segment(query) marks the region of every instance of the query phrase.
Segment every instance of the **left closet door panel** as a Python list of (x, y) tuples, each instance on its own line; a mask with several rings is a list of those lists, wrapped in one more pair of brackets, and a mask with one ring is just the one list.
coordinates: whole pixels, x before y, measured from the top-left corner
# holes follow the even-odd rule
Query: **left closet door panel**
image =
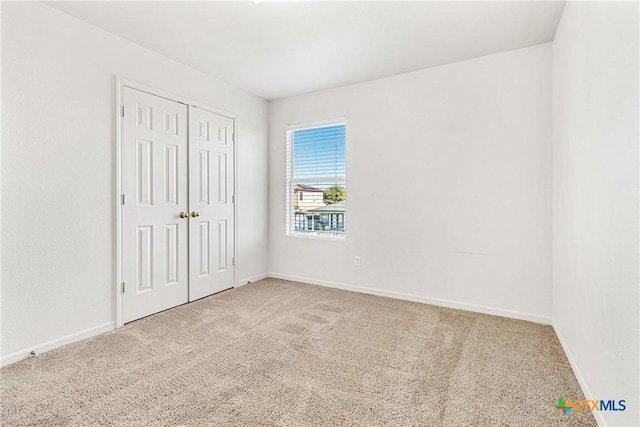
[(122, 184), (125, 201), (122, 207), (122, 277), (124, 285), (122, 314), (124, 323), (188, 302), (188, 171), (188, 110), (186, 105), (126, 87), (124, 93)]

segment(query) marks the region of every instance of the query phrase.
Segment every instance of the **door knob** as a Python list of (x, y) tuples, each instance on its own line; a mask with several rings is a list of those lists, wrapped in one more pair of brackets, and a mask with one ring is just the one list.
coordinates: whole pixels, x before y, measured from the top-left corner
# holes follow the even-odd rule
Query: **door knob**
[(183, 211), (184, 212), (180, 212), (179, 215), (180, 218), (186, 218), (188, 217), (188, 213), (187, 213)]
[(191, 214), (191, 216), (195, 218), (195, 217), (199, 217), (200, 215), (200, 213), (196, 211), (192, 211)]

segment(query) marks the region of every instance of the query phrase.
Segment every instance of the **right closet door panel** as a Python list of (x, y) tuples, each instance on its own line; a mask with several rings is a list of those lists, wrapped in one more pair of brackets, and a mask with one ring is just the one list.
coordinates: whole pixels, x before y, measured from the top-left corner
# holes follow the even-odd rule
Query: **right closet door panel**
[(234, 283), (234, 237), (235, 233), (234, 212), (234, 164), (234, 119), (198, 108), (189, 106), (189, 212), (190, 216), (189, 237), (189, 300), (192, 301), (232, 287)]

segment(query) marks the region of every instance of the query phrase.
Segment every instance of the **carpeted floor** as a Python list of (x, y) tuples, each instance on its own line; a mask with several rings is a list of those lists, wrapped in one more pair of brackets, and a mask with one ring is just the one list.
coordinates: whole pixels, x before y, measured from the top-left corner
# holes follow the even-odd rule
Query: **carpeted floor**
[(261, 425), (322, 426), (338, 425), (447, 426), (462, 425), (579, 426), (596, 425), (591, 414), (571, 412), (566, 416), (553, 407), (560, 395), (567, 400), (584, 398), (552, 328), (538, 324), (267, 278), (257, 283), (229, 291), (128, 324), (117, 331), (79, 342), (1, 369), (2, 425), (77, 426), (106, 425), (257, 426)]

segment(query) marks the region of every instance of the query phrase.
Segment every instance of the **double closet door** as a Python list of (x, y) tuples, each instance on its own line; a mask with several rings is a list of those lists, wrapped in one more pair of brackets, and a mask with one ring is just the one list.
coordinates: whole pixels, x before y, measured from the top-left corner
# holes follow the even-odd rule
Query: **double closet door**
[(124, 92), (122, 175), (122, 313), (124, 323), (231, 288), (234, 280), (234, 178), (233, 119), (198, 108), (125, 87)]

